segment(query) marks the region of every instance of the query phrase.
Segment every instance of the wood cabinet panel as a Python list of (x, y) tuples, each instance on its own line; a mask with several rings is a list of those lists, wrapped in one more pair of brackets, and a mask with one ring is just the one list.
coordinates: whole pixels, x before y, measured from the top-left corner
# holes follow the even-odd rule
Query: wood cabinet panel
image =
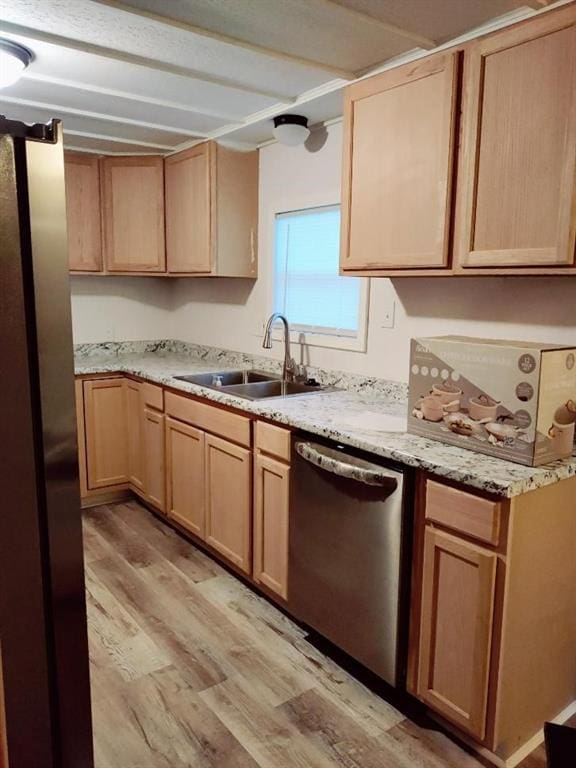
[(205, 538), (205, 438), (203, 431), (166, 416), (165, 432), (166, 440), (166, 513), (181, 525), (202, 539)]
[(165, 397), (166, 411), (168, 415), (246, 446), (251, 446), (251, 422), (249, 418), (212, 405), (206, 404), (193, 399), (167, 392)]
[(143, 414), (144, 473), (145, 481), (144, 486), (147, 499), (161, 511), (165, 511), (165, 449), (164, 426), (164, 415), (152, 409), (145, 408)]
[(104, 251), (106, 269), (111, 272), (162, 272), (166, 269), (164, 222), (164, 166), (162, 156), (139, 156), (135, 157), (107, 157), (102, 160), (102, 188)]
[(89, 489), (104, 488), (127, 483), (129, 478), (127, 432), (126, 388), (124, 378), (112, 378), (84, 381), (84, 395), (87, 465), (87, 484)]
[(85, 428), (84, 405), (84, 396), (82, 379), (75, 379), (75, 395), (76, 417), (78, 452), (79, 476), (79, 481), (81, 497), (85, 497), (88, 491), (87, 482), (87, 466), (86, 447)]
[(398, 68), (350, 86), (345, 92), (341, 256), (341, 269), (346, 270), (444, 267), (448, 262), (455, 124), (455, 113), (458, 67), (458, 53), (433, 56), (422, 62)]
[(135, 491), (144, 493), (144, 471), (142, 402), (141, 395), (141, 383), (131, 380), (126, 380), (127, 418), (128, 471), (129, 481)]
[(164, 395), (162, 387), (148, 382), (141, 382), (141, 394), (143, 406), (152, 408), (159, 411), (164, 411)]
[(251, 452), (247, 449), (233, 444), (212, 435), (205, 436), (206, 509), (206, 541), (232, 563), (247, 573), (251, 573)]
[(286, 600), (288, 596), (288, 558), (289, 488), (290, 466), (258, 453), (255, 458), (254, 527), (254, 579), (263, 584)]
[(65, 152), (65, 180), (69, 267), (73, 271), (98, 272), (103, 270), (102, 248), (100, 190), (100, 171), (98, 156), (72, 152)]
[(575, 180), (576, 176), (576, 15), (574, 7), (568, 7), (553, 14), (546, 14), (528, 23), (481, 39), (471, 45), (466, 57), (463, 110), (463, 143), (459, 174), (459, 206), (457, 226), (458, 255), (461, 267), (520, 267), (573, 265), (576, 216)]
[(499, 540), (501, 512), (501, 502), (475, 495), (428, 479), (426, 489), (425, 515), (427, 520), (438, 523), (454, 530), (492, 545), (497, 545)]
[(166, 158), (165, 162), (166, 186), (166, 242), (168, 271), (172, 273), (209, 273), (212, 269), (211, 224), (211, 164), (212, 144), (205, 143), (191, 149)]
[(258, 450), (289, 462), (291, 457), (291, 431), (262, 421), (257, 421), (255, 425), (255, 446)]
[(417, 693), (419, 698), (448, 719), (481, 741), (485, 736), (489, 670), (496, 576), (496, 555), (427, 526), (424, 537), (424, 551), (418, 681)]

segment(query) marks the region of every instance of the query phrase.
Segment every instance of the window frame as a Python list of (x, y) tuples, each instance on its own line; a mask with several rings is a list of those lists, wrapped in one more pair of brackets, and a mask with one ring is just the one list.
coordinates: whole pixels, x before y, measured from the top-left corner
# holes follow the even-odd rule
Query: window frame
[[(330, 348), (351, 351), (366, 352), (367, 348), (370, 295), (370, 278), (357, 278), (361, 280), (358, 331), (353, 332), (335, 329), (322, 330), (316, 326), (291, 325), (290, 339), (291, 343), (309, 346)], [(268, 213), (267, 220), (269, 230), (267, 240), (268, 252), (270, 256), (270, 276), (267, 294), (268, 316), (274, 312), (274, 297), (276, 273), (275, 245), (277, 216), (309, 211), (315, 209), (341, 207), (341, 201), (322, 197), (298, 195), (297, 205), (292, 201), (286, 200), (286, 204), (275, 204)], [(272, 334), (273, 341), (283, 341), (283, 330), (274, 328)]]

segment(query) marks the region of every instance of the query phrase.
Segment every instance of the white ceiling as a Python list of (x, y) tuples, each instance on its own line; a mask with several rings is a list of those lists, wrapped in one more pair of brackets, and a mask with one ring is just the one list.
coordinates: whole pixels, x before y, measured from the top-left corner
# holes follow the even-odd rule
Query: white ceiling
[(499, 25), (529, 14), (547, 4), (547, 0), (121, 0), (0, 0), (0, 36), (22, 43), (34, 52), (34, 60), (19, 83), (0, 91), (0, 113), (29, 122), (43, 122), (55, 116), (64, 120), (66, 146), (106, 153), (167, 153), (207, 138), (220, 138), (252, 145), (271, 140), (273, 115), (291, 111), (306, 115), (313, 125), (341, 115), (341, 89), (348, 83), (399, 58), (414, 57), (494, 21)]

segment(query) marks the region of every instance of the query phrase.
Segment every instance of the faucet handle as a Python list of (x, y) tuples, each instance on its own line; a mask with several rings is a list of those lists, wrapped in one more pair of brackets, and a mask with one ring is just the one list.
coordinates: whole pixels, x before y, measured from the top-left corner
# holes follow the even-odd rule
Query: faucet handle
[(295, 380), (299, 382), (307, 380), (307, 372), (305, 364), (295, 364), (294, 372), (294, 376)]

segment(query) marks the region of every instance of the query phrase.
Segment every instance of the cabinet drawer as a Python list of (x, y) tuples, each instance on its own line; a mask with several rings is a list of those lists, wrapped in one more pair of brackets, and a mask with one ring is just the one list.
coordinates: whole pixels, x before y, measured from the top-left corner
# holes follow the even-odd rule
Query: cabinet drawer
[(426, 495), (425, 516), (428, 521), (435, 522), (455, 531), (463, 533), (478, 540), (494, 545), (498, 544), (500, 531), (501, 503), (496, 501), (474, 495), (434, 481), (428, 481), (426, 485)]
[(256, 448), (263, 452), (281, 459), (287, 462), (290, 462), (290, 431), (262, 421), (257, 421), (255, 427), (255, 442)]
[(150, 407), (160, 411), (164, 411), (164, 401), (163, 390), (161, 386), (156, 385), (145, 382), (141, 384), (141, 396), (144, 407)]
[(251, 443), (250, 419), (228, 411), (168, 392), (165, 397), (166, 414), (204, 430), (228, 439), (241, 445), (249, 447)]

